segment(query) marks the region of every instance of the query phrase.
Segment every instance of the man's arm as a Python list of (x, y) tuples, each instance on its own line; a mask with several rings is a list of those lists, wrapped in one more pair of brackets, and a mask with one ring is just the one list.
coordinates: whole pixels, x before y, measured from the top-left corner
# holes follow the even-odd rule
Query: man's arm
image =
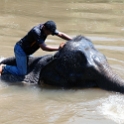
[(66, 34), (62, 32), (58, 32), (57, 36), (65, 40), (72, 40), (72, 38)]
[(44, 43), (42, 44), (40, 44), (40, 48), (45, 51), (57, 51), (64, 47), (65, 43), (61, 43), (59, 47), (57, 48), (49, 47)]
[(40, 44), (40, 48), (45, 51), (56, 51), (60, 49), (60, 46), (59, 48), (55, 47), (57, 48), (53, 47), (55, 48), (47, 46), (45, 43), (41, 43), (43, 44)]

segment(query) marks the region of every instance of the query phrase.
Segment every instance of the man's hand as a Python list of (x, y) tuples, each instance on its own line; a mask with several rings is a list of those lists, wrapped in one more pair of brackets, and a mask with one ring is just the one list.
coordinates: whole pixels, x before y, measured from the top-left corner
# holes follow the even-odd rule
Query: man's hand
[(59, 49), (62, 49), (64, 47), (65, 43), (61, 43), (59, 47)]

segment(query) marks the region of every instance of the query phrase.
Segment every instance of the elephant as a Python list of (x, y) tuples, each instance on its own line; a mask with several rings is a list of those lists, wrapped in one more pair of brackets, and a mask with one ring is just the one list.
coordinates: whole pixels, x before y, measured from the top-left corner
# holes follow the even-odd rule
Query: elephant
[[(9, 82), (21, 82), (19, 81), (35, 84), (41, 85), (42, 83), (54, 86), (66, 88), (71, 88), (75, 87), (80, 88), (89, 88), (96, 87), (109, 91), (124, 93), (124, 82), (122, 78), (113, 71), (108, 62), (104, 54), (97, 50), (91, 40), (81, 35), (78, 35), (71, 40), (67, 41), (64, 46), (64, 47), (60, 49), (60, 50), (53, 54), (46, 55), (37, 57), (29, 57), (28, 60), (28, 71), (27, 75), (23, 76), (19, 76), (8, 74), (4, 74), (4, 72), (1, 76), (1, 80)], [(1, 63), (13, 65), (16, 65), (16, 62), (15, 57), (9, 57), (11, 58), (4, 59)]]

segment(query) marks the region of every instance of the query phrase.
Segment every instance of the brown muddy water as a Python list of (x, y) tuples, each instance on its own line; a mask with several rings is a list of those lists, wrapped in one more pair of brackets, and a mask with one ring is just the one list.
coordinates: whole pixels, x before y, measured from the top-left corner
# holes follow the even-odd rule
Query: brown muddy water
[[(33, 26), (48, 20), (54, 20), (57, 24), (58, 30), (64, 32), (73, 37), (80, 34), (85, 36), (92, 40), (96, 48), (100, 51), (107, 57), (108, 61), (113, 69), (117, 73), (124, 79), (124, 38), (124, 1), (122, 0), (58, 0), (0, 0), (0, 57), (9, 57), (14, 55), (13, 51), (13, 47), (15, 43), (27, 33)], [(124, 124), (124, 95), (116, 93), (109, 92), (99, 89), (89, 88), (91, 89), (71, 89), (69, 90), (53, 88), (44, 88), (35, 86), (11, 85), (7, 84), (3, 82), (0, 82), (0, 124), (108, 124)], [(46, 43), (52, 46), (58, 46), (63, 40), (56, 37), (49, 36)], [(36, 56), (48, 54), (48, 52), (44, 52), (41, 50), (39, 50), (33, 55)]]

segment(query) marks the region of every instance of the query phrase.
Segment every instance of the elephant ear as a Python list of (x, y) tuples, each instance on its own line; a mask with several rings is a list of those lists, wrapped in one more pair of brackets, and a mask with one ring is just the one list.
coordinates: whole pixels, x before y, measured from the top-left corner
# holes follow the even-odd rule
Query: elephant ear
[[(33, 68), (29, 70), (28, 74), (25, 76), (24, 81), (25, 82), (29, 83), (38, 84), (40, 78), (40, 74), (43, 68), (54, 60), (54, 56), (52, 55), (48, 55), (44, 56), (37, 60), (39, 61), (34, 60), (36, 61), (33, 63), (33, 64)], [(29, 69), (30, 68), (32, 65), (29, 65)]]

